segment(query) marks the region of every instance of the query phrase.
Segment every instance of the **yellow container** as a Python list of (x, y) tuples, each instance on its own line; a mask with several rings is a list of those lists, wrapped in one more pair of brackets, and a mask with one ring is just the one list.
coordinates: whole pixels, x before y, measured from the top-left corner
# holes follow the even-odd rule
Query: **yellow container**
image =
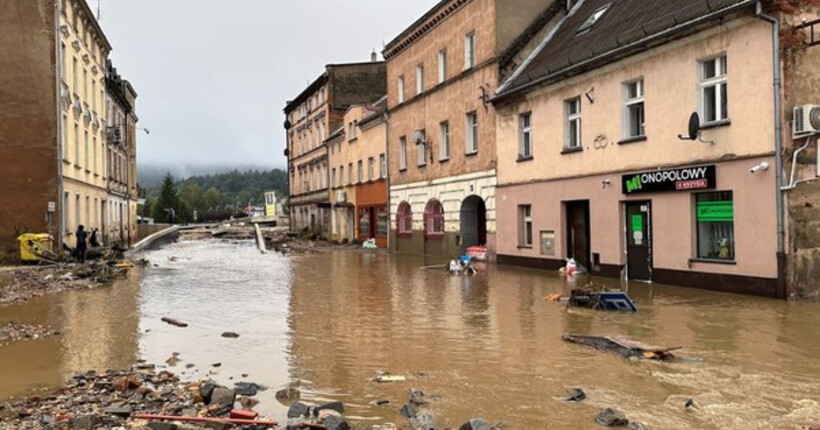
[(53, 238), (48, 234), (42, 233), (38, 234), (34, 233), (27, 233), (18, 237), (18, 241), (20, 242), (20, 256), (23, 262), (27, 262), (38, 261), (43, 253), (44, 251), (51, 252)]

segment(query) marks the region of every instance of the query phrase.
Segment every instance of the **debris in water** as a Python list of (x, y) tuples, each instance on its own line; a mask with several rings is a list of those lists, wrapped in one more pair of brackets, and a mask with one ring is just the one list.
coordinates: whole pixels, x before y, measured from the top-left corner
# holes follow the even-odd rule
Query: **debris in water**
[(165, 317), (164, 317), (160, 320), (168, 324), (173, 325), (179, 327), (188, 327), (188, 324), (171, 318)]
[(403, 375), (397, 375), (386, 373), (385, 374), (379, 375), (374, 378), (373, 381), (380, 383), (400, 382), (404, 382), (408, 379)]
[(625, 426), (629, 424), (629, 421), (626, 417), (624, 413), (618, 410), (610, 408), (606, 408), (598, 413), (595, 418), (596, 423), (602, 426), (613, 427), (621, 426)]
[(656, 360), (669, 360), (676, 357), (670, 352), (683, 347), (674, 347), (662, 349), (643, 345), (630, 340), (611, 337), (565, 334), (561, 337), (565, 341), (610, 351), (620, 355), (625, 358), (636, 358)]
[(685, 401), (684, 406), (685, 410), (695, 410), (699, 409), (699, 407), (694, 400), (695, 399), (690, 398)]
[(570, 396), (566, 398), (566, 401), (575, 402), (579, 402), (583, 401), (586, 397), (586, 394), (583, 389), (579, 388), (574, 388), (568, 392), (569, 395)]
[(223, 332), (221, 335), (221, 337), (226, 338), (238, 338), (240, 335), (234, 332)]

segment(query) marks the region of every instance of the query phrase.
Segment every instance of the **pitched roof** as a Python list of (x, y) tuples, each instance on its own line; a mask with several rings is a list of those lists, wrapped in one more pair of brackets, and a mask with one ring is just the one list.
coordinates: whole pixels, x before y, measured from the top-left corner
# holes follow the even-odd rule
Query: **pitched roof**
[[(511, 78), (499, 88), (497, 99), (550, 80), (578, 73), (659, 45), (673, 36), (680, 37), (698, 29), (698, 25), (704, 20), (719, 18), (754, 4), (755, 0), (581, 0), (558, 26), (555, 31), (548, 35), (541, 45), (516, 71)], [(594, 13), (606, 9), (587, 31), (578, 31)]]

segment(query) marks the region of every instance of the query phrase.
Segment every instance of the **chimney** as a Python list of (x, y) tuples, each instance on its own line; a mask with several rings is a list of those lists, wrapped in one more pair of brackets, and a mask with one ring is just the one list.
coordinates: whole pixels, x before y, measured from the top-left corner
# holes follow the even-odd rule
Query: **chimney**
[(376, 49), (374, 49), (371, 54), (371, 62), (377, 62), (378, 60), (378, 56), (375, 50)]

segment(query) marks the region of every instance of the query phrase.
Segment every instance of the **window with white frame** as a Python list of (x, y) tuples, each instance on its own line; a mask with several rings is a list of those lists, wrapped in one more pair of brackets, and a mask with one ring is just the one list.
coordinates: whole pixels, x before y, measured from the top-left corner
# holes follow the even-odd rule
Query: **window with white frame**
[(727, 65), (727, 58), (725, 54), (717, 57), (706, 60), (699, 61), (700, 108), (700, 112), (704, 123), (718, 122), (728, 120)]
[(447, 78), (447, 51), (448, 50), (444, 49), (438, 52), (438, 82), (443, 83)]
[(519, 150), (518, 152), (519, 158), (530, 158), (533, 154), (532, 148), (533, 144), (532, 123), (532, 112), (528, 112), (519, 115)]
[(372, 180), (371, 181), (375, 179), (374, 174), (375, 176), (375, 160), (373, 157), (369, 157), (368, 160), (368, 180)]
[(399, 140), (399, 170), (407, 170), (407, 140), (406, 136), (402, 136)]
[(477, 113), (474, 111), (466, 114), (466, 131), (465, 150), (466, 154), (473, 154), (478, 152), (478, 128)]
[(424, 64), (419, 64), (416, 68), (416, 94), (422, 94), (425, 88), (424, 85)]
[(476, 41), (474, 32), (470, 32), (465, 36), (464, 57), (464, 69), (466, 70), (475, 67), (476, 63)]
[(565, 148), (570, 149), (581, 148), (581, 100), (579, 96), (565, 101)]
[(624, 115), (625, 121), (624, 134), (624, 138), (633, 138), (645, 136), (645, 118), (644, 95), (644, 83), (642, 79), (624, 83), (624, 89), (625, 98), (624, 107)]
[(420, 131), (422, 138), (422, 142), (416, 142), (417, 156), (417, 166), (421, 167), (426, 165), (426, 142), (427, 142), (425, 129)]
[(397, 88), (398, 94), (398, 103), (403, 103), (405, 100), (405, 79), (403, 75), (398, 78)]
[(450, 127), (448, 121), (444, 121), (440, 123), (440, 134), (439, 138), (440, 142), (439, 147), (439, 160), (442, 161), (449, 159), (450, 155)]
[(358, 121), (354, 120), (349, 123), (348, 140), (351, 141), (356, 139), (357, 137), (357, 131)]
[(532, 247), (532, 220), (531, 205), (518, 205), (519, 219), (519, 246), (526, 247)]
[(386, 160), (386, 156), (383, 152), (379, 157), (380, 164), (379, 171), (379, 176), (380, 178), (384, 178), (386, 177), (387, 167)]

